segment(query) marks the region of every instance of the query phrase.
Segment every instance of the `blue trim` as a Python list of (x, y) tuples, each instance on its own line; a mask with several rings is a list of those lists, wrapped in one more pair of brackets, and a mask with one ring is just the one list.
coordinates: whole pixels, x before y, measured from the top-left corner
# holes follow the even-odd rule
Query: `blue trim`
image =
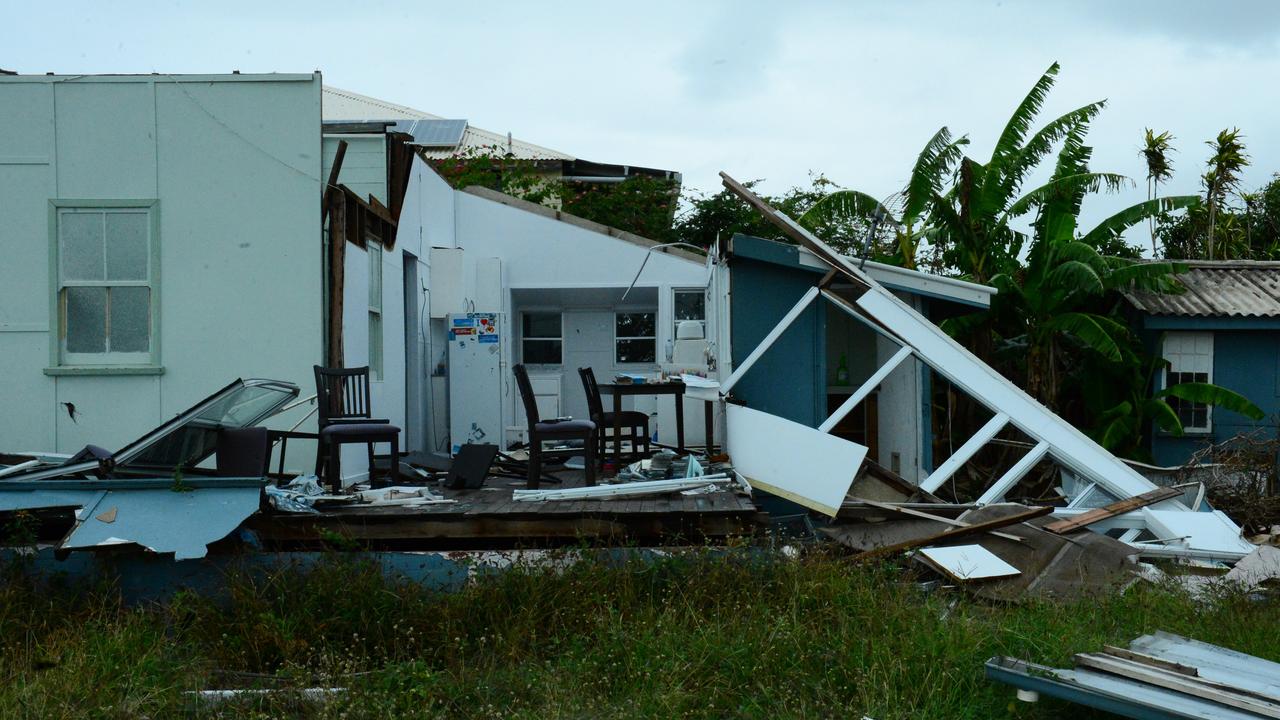
[(1178, 720), (1189, 716), (1134, 700), (1114, 696), (1050, 675), (1018, 670), (1001, 665), (998, 658), (991, 658), (985, 663), (986, 675), (988, 679), (1022, 689), (1030, 690), (1072, 703), (1139, 720)]
[(1157, 316), (1143, 315), (1143, 325), (1144, 329), (1162, 330), (1280, 330), (1280, 318), (1232, 317), (1199, 317)]
[(823, 269), (802, 264), (799, 259), (799, 247), (797, 246), (747, 235), (735, 234), (731, 240), (731, 252), (735, 256), (807, 271), (820, 276), (825, 273)]

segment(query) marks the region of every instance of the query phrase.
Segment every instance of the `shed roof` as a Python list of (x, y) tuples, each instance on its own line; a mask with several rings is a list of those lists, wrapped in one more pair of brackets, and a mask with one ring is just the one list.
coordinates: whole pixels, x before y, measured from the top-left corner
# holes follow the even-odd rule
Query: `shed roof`
[(1280, 318), (1280, 262), (1246, 261), (1187, 261), (1190, 270), (1176, 277), (1186, 291), (1178, 294), (1137, 291), (1126, 292), (1125, 296), (1137, 309), (1150, 315), (1182, 317), (1221, 317)]
[[(443, 120), (447, 118), (409, 107), (326, 85), (323, 87), (322, 116), (325, 121), (412, 120)], [(444, 147), (435, 146), (423, 148), (422, 153), (428, 158), (447, 158), (462, 149), (495, 146), (508, 147), (508, 135), (475, 127), (468, 123), (460, 143), (456, 146)], [(573, 156), (528, 142), (512, 138), (510, 142), (510, 151), (515, 158), (531, 160), (575, 160)]]

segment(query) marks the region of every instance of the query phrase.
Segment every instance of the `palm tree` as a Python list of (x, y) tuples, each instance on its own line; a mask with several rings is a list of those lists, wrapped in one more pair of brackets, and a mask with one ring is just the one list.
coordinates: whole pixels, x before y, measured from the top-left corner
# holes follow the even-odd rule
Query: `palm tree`
[[(1158, 197), (1158, 186), (1161, 181), (1170, 179), (1172, 175), (1172, 166), (1168, 158), (1168, 153), (1172, 148), (1170, 142), (1174, 139), (1170, 132), (1166, 131), (1156, 134), (1151, 128), (1145, 128), (1144, 146), (1141, 152), (1145, 159), (1147, 167), (1148, 200), (1152, 200)], [(1153, 256), (1158, 252), (1156, 244), (1155, 225), (1156, 218), (1152, 216), (1149, 220), (1149, 227), (1151, 236)]]
[(1229, 130), (1223, 129), (1213, 141), (1205, 141), (1214, 150), (1208, 161), (1208, 169), (1203, 178), (1205, 184), (1209, 224), (1206, 249), (1207, 259), (1212, 260), (1214, 256), (1214, 245), (1215, 225), (1217, 210), (1224, 204), (1229, 193), (1238, 188), (1240, 180), (1240, 171), (1249, 164), (1239, 129), (1235, 128)]

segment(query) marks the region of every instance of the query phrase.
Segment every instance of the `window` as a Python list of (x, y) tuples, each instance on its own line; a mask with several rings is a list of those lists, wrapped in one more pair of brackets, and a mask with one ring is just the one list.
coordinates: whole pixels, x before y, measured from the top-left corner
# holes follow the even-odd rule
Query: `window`
[(527, 364), (560, 364), (562, 360), (563, 341), (562, 336), (562, 315), (554, 312), (529, 312), (522, 315), (522, 361)]
[(705, 292), (701, 289), (678, 289), (673, 291), (674, 297), (674, 318), (673, 338), (678, 338), (678, 334), (674, 332), (679, 326), (682, 321), (697, 321), (703, 326), (703, 337), (706, 337), (705, 312)]
[[(1163, 356), (1170, 363), (1165, 376), (1165, 387), (1187, 382), (1211, 383), (1213, 375), (1213, 334), (1208, 332), (1168, 332), (1164, 340)], [(1167, 401), (1177, 415), (1186, 431), (1207, 432), (1211, 430), (1211, 408), (1206, 404), (1169, 397)]]
[(656, 363), (656, 314), (651, 312), (617, 312), (615, 316), (615, 360), (617, 364), (636, 363)]
[(383, 284), (382, 247), (374, 237), (366, 237), (366, 246), (369, 264), (369, 288), (368, 309), (369, 316), (368, 339), (368, 360), (371, 380), (379, 381), (383, 380), (383, 333), (382, 310)]
[(57, 331), (56, 364), (60, 366), (151, 366), (155, 365), (157, 328), (155, 320), (157, 303), (156, 220), (155, 201), (123, 201), (106, 203), (89, 201), (72, 203), (54, 203), (52, 213), (56, 278), (56, 317)]

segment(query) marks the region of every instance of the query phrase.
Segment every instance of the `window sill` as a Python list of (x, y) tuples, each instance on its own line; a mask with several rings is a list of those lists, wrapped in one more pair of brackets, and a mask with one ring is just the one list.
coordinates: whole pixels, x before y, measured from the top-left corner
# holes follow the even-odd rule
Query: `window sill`
[(160, 375), (164, 373), (164, 366), (158, 366), (118, 365), (120, 366), (101, 365), (99, 366), (57, 366), (43, 368), (43, 374), (50, 376), (94, 376), (127, 375), (137, 376), (148, 375)]

